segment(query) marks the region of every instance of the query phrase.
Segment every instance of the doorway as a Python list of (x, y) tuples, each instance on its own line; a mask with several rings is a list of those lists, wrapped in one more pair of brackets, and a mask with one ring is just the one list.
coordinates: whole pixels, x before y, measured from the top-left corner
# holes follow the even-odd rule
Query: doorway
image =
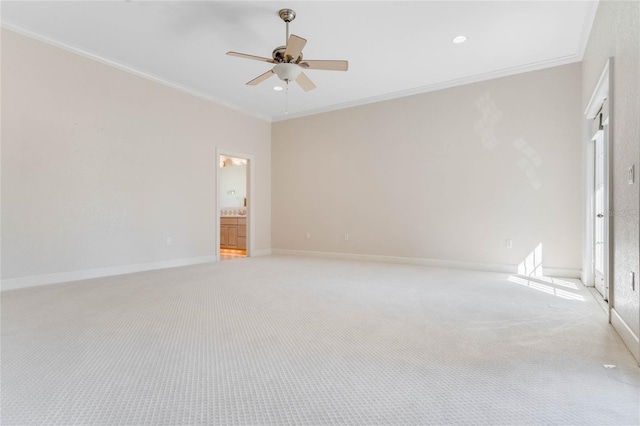
[(610, 235), (609, 231), (611, 218), (609, 200), (610, 190), (609, 167), (609, 149), (610, 137), (609, 133), (611, 92), (610, 72), (612, 64), (610, 58), (607, 62), (595, 87), (584, 114), (585, 133), (587, 146), (585, 153), (586, 162), (585, 213), (586, 220), (583, 271), (583, 283), (594, 288), (594, 295), (598, 296), (607, 312), (610, 321), (614, 304), (610, 273)]
[(607, 132), (604, 130), (606, 125), (601, 122), (603, 114), (599, 114), (595, 119), (594, 127), (597, 127), (593, 136), (594, 178), (592, 193), (593, 203), (592, 219), (593, 225), (593, 260), (594, 286), (606, 302), (609, 299), (607, 274), (606, 276), (608, 253), (608, 244), (606, 244), (608, 236), (608, 216), (607, 177), (608, 173), (607, 162)]
[(217, 183), (216, 212), (216, 260), (232, 260), (250, 256), (253, 241), (251, 229), (252, 218), (251, 203), (251, 179), (253, 162), (251, 156), (218, 150), (216, 158), (216, 179)]

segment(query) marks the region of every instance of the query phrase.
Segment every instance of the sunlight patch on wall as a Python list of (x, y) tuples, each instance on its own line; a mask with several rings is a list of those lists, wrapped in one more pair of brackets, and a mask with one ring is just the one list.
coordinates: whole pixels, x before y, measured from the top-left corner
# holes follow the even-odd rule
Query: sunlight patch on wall
[(528, 144), (527, 144), (523, 138), (519, 138), (513, 142), (514, 148), (520, 153), (520, 157), (515, 164), (523, 171), (534, 189), (537, 190), (541, 188), (542, 184), (537, 174), (536, 169), (542, 165), (543, 161), (537, 152)]
[(543, 276), (542, 257), (542, 244), (540, 243), (518, 266), (518, 275), (534, 276), (539, 277)]
[(480, 135), (484, 149), (492, 150), (499, 145), (499, 141), (495, 135), (494, 128), (498, 122), (502, 119), (503, 115), (502, 111), (499, 109), (488, 92), (479, 97), (475, 102), (476, 106), (482, 115), (474, 124), (475, 131)]

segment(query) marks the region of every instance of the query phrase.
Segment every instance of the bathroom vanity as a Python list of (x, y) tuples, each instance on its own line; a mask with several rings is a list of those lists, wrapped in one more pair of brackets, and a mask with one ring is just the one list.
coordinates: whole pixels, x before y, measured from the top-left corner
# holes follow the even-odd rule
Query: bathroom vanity
[(237, 249), (246, 249), (246, 217), (220, 217), (220, 248)]

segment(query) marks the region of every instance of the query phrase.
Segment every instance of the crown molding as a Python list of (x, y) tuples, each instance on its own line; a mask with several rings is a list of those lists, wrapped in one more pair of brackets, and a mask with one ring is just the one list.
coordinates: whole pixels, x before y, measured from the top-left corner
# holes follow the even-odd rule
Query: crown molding
[(577, 54), (573, 54), (547, 60), (475, 75), (405, 90), (393, 92), (381, 95), (324, 107), (285, 115), (274, 116), (272, 119), (273, 122), (285, 121), (298, 118), (375, 103), (446, 89), (519, 74), (534, 71), (565, 65), (581, 61), (581, 57)]
[(599, 0), (588, 1), (588, 7), (583, 24), (577, 52), (574, 54), (490, 72), (399, 91), (313, 109), (270, 117), (245, 108), (202, 92), (143, 71), (129, 65), (112, 60), (90, 51), (41, 35), (9, 22), (0, 23), (1, 27), (20, 34), (121, 70), (182, 92), (268, 122), (278, 122), (350, 108), (375, 103), (406, 97), (489, 80), (568, 64), (581, 61), (587, 46), (591, 30), (599, 4)]
[(599, 0), (593, 0), (588, 2), (587, 10), (583, 24), (583, 29), (582, 27), (580, 42), (578, 50), (579, 60), (582, 61), (590, 36), (593, 25), (599, 5)]
[(548, 60), (532, 63), (491, 72), (433, 84), (363, 99), (305, 111), (272, 117), (271, 122), (284, 121), (338, 110), (401, 98), (459, 86), (485, 81), (497, 78), (559, 66), (582, 61), (590, 36), (600, 2), (600, 0), (589, 0), (581, 32), (577, 53)]
[(214, 97), (205, 93), (171, 81), (155, 75), (151, 74), (128, 65), (102, 56), (88, 50), (82, 49), (50, 37), (39, 34), (17, 25), (4, 21), (0, 25), (1, 29), (2, 28), (64, 50), (126, 72), (187, 94), (216, 104), (242, 113), (271, 123), (271, 118), (257, 113), (253, 111), (249, 111), (237, 105)]

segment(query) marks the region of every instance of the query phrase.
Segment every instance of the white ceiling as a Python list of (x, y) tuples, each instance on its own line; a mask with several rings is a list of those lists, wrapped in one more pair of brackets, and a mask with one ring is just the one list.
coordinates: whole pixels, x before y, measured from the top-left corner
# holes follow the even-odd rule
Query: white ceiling
[[(581, 60), (597, 6), (597, 1), (350, 1), (290, 1), (286, 2), (151, 1), (2, 2), (2, 26), (27, 34), (269, 120), (277, 120), (443, 88), (499, 76), (573, 62)], [(290, 25), (291, 32), (309, 40), (303, 52), (305, 59), (349, 59), (349, 72), (309, 70), (305, 73), (316, 83), (317, 89), (304, 93), (295, 83), (289, 89), (289, 115), (285, 115), (285, 94), (271, 89), (280, 82), (275, 76), (258, 86), (245, 86), (246, 82), (271, 68), (270, 64), (227, 56), (229, 50), (269, 57), (273, 49), (285, 43), (285, 25), (278, 16), (278, 9), (289, 7), (295, 10), (298, 16)], [(467, 43), (456, 45), (450, 41), (461, 33), (469, 37)]]

